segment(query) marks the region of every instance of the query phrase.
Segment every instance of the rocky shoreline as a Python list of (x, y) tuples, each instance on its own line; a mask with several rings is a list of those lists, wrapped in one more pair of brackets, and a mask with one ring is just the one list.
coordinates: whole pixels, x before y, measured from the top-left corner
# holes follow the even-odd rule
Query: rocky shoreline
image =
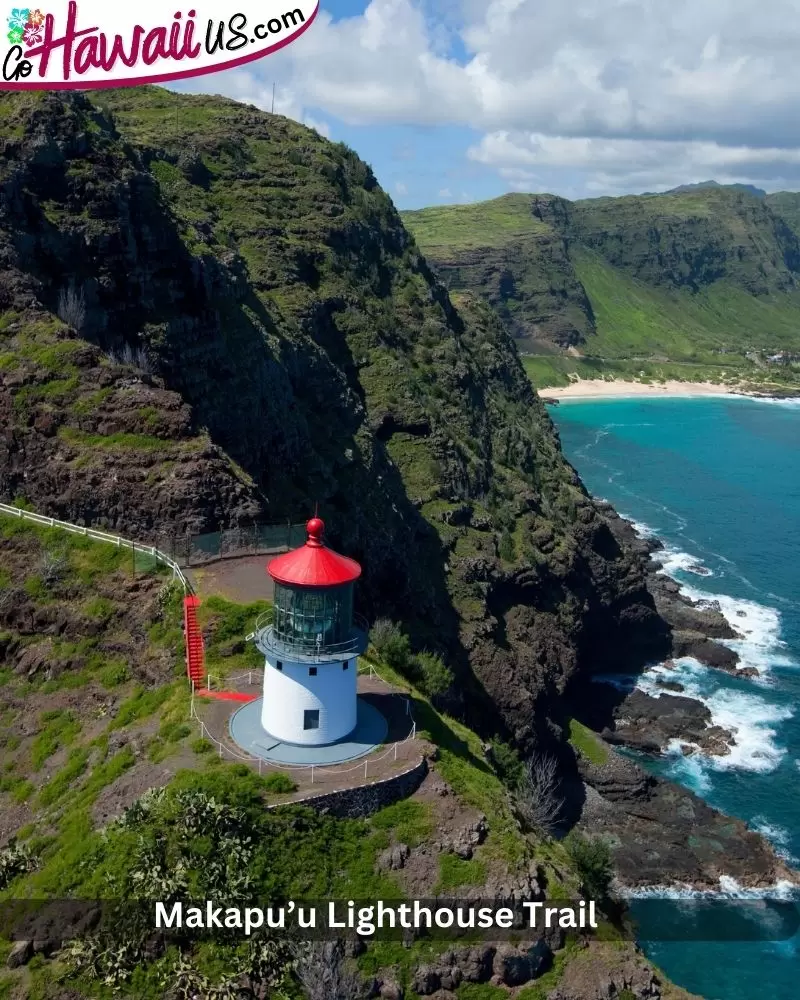
[[(685, 754), (702, 753), (721, 756), (728, 755), (735, 744), (735, 734), (713, 723), (711, 712), (702, 702), (685, 695), (682, 684), (669, 678), (668, 671), (674, 666), (673, 659), (666, 659), (662, 673), (655, 683), (661, 691), (658, 697), (633, 687), (620, 698), (620, 692), (599, 692), (598, 714), (607, 716), (597, 731), (610, 743), (649, 753), (664, 753), (678, 743)], [(718, 602), (711, 600), (695, 601), (682, 593), (680, 585), (664, 572), (663, 545), (658, 539), (642, 535), (633, 523), (620, 516), (609, 503), (598, 502), (598, 506), (618, 540), (639, 557), (645, 573), (647, 589), (658, 613), (670, 629), (672, 658), (692, 657), (705, 666), (740, 677), (758, 677), (758, 671), (752, 666), (741, 666), (739, 654), (724, 642), (743, 638), (722, 613)], [(703, 576), (702, 566), (695, 570)], [(611, 685), (596, 685), (602, 689)]]
[[(580, 803), (580, 826), (589, 832), (606, 836), (613, 845), (618, 884), (627, 891), (669, 885), (704, 891), (719, 890), (721, 877), (733, 878), (740, 887), (767, 891), (780, 883), (800, 884), (800, 876), (781, 859), (766, 839), (739, 820), (720, 813), (687, 788), (654, 776), (614, 748), (622, 748), (657, 757), (680, 750), (684, 753), (725, 757), (736, 744), (735, 734), (714, 724), (711, 712), (701, 701), (687, 696), (680, 682), (670, 679), (671, 659), (665, 661), (654, 684), (661, 690), (657, 696), (638, 689), (634, 676), (626, 683), (615, 677), (608, 683), (592, 683), (590, 693), (579, 700), (580, 718), (598, 734), (598, 754), (591, 759), (578, 750), (578, 773), (568, 791), (570, 800)], [(639, 557), (655, 607), (671, 631), (672, 657), (691, 656), (708, 667), (741, 677), (757, 677), (757, 670), (739, 665), (739, 655), (724, 642), (741, 638), (715, 601), (694, 601), (682, 593), (679, 584), (664, 573), (663, 543), (641, 534), (634, 524), (618, 515), (611, 505), (598, 500), (598, 507), (618, 541)]]

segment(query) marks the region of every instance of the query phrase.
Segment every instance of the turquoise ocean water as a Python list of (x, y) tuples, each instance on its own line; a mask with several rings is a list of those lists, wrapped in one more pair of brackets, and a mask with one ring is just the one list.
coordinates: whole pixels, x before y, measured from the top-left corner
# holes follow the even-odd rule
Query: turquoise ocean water
[[(762, 674), (756, 681), (732, 678), (685, 658), (671, 677), (684, 683), (688, 695), (704, 700), (718, 724), (735, 731), (736, 746), (730, 756), (713, 760), (676, 754), (650, 768), (690, 787), (713, 805), (744, 820), (767, 836), (786, 859), (800, 867), (800, 403), (732, 398), (634, 399), (566, 402), (550, 409), (567, 455), (592, 493), (603, 498), (667, 545), (666, 568), (694, 599), (714, 599), (743, 638), (729, 643), (740, 652), (742, 665), (754, 665)], [(800, 937), (785, 941), (644, 941), (645, 950), (676, 982), (710, 1000), (749, 1000), (761, 996), (784, 1000), (800, 997)], [(656, 665), (637, 681), (647, 691), (658, 693), (653, 681), (662, 669)], [(726, 881), (719, 887), (732, 901), (744, 895), (736, 884)]]

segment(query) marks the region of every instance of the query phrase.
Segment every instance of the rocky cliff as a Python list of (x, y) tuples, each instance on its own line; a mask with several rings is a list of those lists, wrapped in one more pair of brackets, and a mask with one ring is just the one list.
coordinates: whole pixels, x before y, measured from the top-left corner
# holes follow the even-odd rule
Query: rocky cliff
[(458, 675), (449, 698), (483, 724), (529, 746), (556, 716), (555, 699), (575, 672), (664, 654), (669, 637), (645, 587), (641, 564), (619, 543), (563, 457), (551, 422), (525, 376), (510, 337), (491, 312), (467, 296), (456, 306), (434, 276), (369, 169), (352, 151), (288, 120), (219, 98), (177, 96), (153, 87), (93, 96), (45, 94), (3, 96), (0, 132), (0, 496), (23, 498), (53, 515), (142, 535), (158, 530), (209, 529), (258, 517), (298, 520), (318, 502), (334, 540), (367, 567), (361, 598), (369, 610), (408, 622), (418, 645), (446, 652)]
[(733, 186), (697, 186), (660, 194), (570, 201), (548, 194), (511, 194), (479, 205), (439, 207), (404, 213), (404, 220), (448, 288), (478, 293), (506, 319), (524, 351), (544, 352), (571, 347), (597, 357), (695, 359), (704, 351), (731, 352), (796, 343), (799, 313), (800, 245), (796, 231), (796, 196), (783, 193), (765, 198)]

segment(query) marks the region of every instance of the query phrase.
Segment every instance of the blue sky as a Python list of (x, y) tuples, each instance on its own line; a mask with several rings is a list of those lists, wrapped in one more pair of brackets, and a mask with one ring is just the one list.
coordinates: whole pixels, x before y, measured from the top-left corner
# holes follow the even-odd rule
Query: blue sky
[(573, 5), (562, 0), (323, 0), (317, 20), (301, 38), (279, 52), (240, 69), (177, 85), (175, 89), (220, 93), (269, 109), (275, 82), (277, 110), (352, 146), (368, 162), (399, 208), (487, 199), (511, 191), (549, 191), (571, 198), (665, 190), (675, 185), (710, 179), (753, 183), (770, 190), (800, 187), (800, 9), (797, 0), (773, 0), (760, 6), (745, 0), (583, 0)]

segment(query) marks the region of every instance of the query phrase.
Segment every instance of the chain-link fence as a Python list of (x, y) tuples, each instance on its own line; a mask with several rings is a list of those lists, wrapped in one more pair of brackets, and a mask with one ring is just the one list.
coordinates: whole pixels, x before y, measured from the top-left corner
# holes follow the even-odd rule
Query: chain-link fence
[(306, 539), (305, 522), (301, 523), (263, 524), (227, 529), (216, 532), (202, 534), (160, 533), (147, 540), (182, 566), (193, 566), (229, 556), (256, 555), (285, 551), (302, 545)]

